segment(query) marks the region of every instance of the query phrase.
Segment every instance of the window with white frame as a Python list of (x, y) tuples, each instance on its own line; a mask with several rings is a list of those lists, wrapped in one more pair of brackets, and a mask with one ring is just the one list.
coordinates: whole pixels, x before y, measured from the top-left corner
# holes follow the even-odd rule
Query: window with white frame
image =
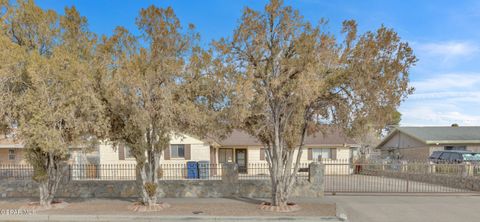
[(171, 144), (170, 150), (172, 159), (173, 158), (185, 158), (185, 145), (183, 144)]
[(15, 160), (15, 155), (16, 157), (15, 153), (15, 149), (9, 149), (8, 158), (10, 160)]
[(312, 155), (315, 160), (322, 159), (328, 159), (332, 158), (332, 149), (330, 148), (313, 148), (312, 151)]

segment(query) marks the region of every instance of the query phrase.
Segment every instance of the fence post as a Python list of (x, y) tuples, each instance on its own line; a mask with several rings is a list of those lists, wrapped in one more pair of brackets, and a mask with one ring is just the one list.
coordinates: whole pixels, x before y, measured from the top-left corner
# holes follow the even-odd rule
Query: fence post
[(220, 189), (224, 196), (237, 196), (239, 192), (239, 181), (238, 165), (235, 163), (223, 163), (222, 166), (222, 186), (218, 188)]
[(410, 175), (409, 172), (406, 172), (407, 177), (406, 178), (406, 191), (408, 194), (409, 190), (409, 179)]
[(313, 184), (320, 185), (324, 184), (323, 183), (324, 177), (325, 165), (320, 162), (313, 162), (309, 164), (309, 182)]
[(463, 166), (462, 172), (463, 170), (462, 176), (465, 177), (473, 176), (473, 166), (472, 164), (467, 162), (467, 163), (462, 164)]
[(238, 175), (239, 177), (238, 170), (238, 165), (235, 163), (224, 163), (222, 166), (222, 180), (224, 183), (233, 184), (237, 184), (238, 182)]

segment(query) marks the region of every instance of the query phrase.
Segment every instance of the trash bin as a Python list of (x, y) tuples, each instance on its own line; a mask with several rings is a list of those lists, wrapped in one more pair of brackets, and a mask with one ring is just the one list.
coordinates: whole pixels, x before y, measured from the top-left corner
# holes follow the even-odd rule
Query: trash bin
[(201, 179), (207, 179), (209, 178), (210, 162), (208, 161), (198, 161), (199, 177)]
[(187, 178), (190, 179), (197, 179), (198, 177), (198, 163), (195, 161), (188, 161), (187, 164)]

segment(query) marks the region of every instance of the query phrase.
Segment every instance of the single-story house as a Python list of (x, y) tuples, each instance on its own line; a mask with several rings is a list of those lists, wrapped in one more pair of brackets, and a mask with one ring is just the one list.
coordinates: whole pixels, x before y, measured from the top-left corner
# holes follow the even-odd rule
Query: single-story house
[[(162, 162), (175, 164), (185, 163), (188, 161), (208, 161), (212, 164), (230, 162), (234, 162), (242, 166), (252, 163), (266, 163), (265, 156), (265, 152), (261, 143), (255, 138), (240, 130), (233, 130), (233, 132), (224, 139), (208, 140), (202, 140), (193, 136), (183, 134), (181, 135), (173, 135), (169, 149), (163, 151), (162, 156)], [(330, 130), (322, 134), (318, 133), (307, 137), (305, 143), (305, 149), (301, 161), (306, 163), (314, 161), (320, 157), (324, 159), (335, 160), (347, 160), (352, 158), (357, 155), (359, 146), (350, 138), (343, 134), (338, 130)], [(113, 148), (111, 144), (103, 144), (98, 148), (99, 164), (128, 163), (135, 163), (134, 159), (129, 153), (128, 147), (119, 144), (117, 148)]]
[[(309, 136), (305, 140), (305, 146), (303, 154), (301, 158), (301, 162), (306, 163), (316, 161), (320, 158), (330, 160), (348, 160), (357, 155), (359, 146), (352, 139), (348, 137), (339, 130), (335, 130), (331, 129), (324, 133), (319, 133)], [(257, 139), (242, 131), (238, 130), (234, 130), (226, 139), (215, 141), (220, 145), (212, 149), (212, 153), (215, 158), (211, 158), (213, 163), (236, 162), (240, 167), (245, 166), (250, 163), (266, 163), (265, 152), (261, 143), (257, 141)], [(297, 151), (293, 154), (296, 158)]]
[[(266, 155), (262, 145), (255, 138), (240, 130), (235, 130), (224, 139), (209, 139), (203, 140), (190, 135), (180, 134), (172, 134), (172, 138), (169, 149), (163, 150), (161, 164), (165, 166), (185, 168), (187, 161), (203, 161), (212, 164), (221, 164), (227, 162), (234, 162), (238, 164), (241, 173), (259, 173), (260, 169), (266, 170), (267, 166)], [(359, 146), (352, 139), (348, 137), (339, 130), (330, 129), (323, 133), (319, 133), (307, 137), (305, 143), (305, 148), (300, 162), (305, 165), (313, 161), (318, 161), (320, 158), (332, 162), (338, 160), (346, 163), (358, 155)], [(136, 163), (130, 152), (127, 145), (117, 144), (115, 148), (111, 142), (104, 142), (98, 146), (95, 150), (88, 152), (79, 148), (74, 148), (70, 149), (70, 158), (69, 163), (76, 165), (92, 165), (99, 164), (106, 169), (111, 169), (119, 164), (128, 165), (132, 165)], [(11, 161), (11, 163), (19, 163), (25, 161), (21, 152), (23, 145), (19, 144), (11, 143), (6, 150), (16, 149), (15, 152), (18, 156), (12, 157), (3, 157), (2, 144), (0, 144), (0, 153), (2, 160), (10, 158), (14, 159), (18, 162)], [(86, 170), (93, 173), (88, 173), (89, 177), (95, 178), (103, 172), (95, 166), (87, 166)], [(247, 168), (257, 168), (256, 172), (247, 172)], [(181, 170), (178, 171), (185, 175), (186, 170)], [(130, 172), (128, 176), (134, 176), (134, 172)], [(86, 166), (78, 166), (80, 170)], [(79, 170), (73, 169), (76, 173)]]
[(0, 135), (0, 164), (4, 165), (5, 164), (26, 164), (26, 161), (24, 157), (24, 151), (23, 149), (24, 147), (19, 140), (15, 138), (13, 134), (4, 134)]
[(391, 133), (386, 136), (376, 148), (381, 150), (382, 156), (392, 156), (408, 160), (426, 160), (431, 155), (433, 151), (446, 150), (464, 150), (480, 152), (480, 126), (434, 126), (432, 127), (396, 127)]

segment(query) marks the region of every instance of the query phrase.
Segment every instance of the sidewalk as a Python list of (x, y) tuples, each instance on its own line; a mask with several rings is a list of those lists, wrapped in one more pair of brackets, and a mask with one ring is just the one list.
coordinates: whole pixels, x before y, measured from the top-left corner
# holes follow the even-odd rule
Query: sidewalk
[(409, 196), (403, 195), (379, 195), (375, 196), (369, 195), (341, 195), (336, 196), (327, 196), (326, 198), (336, 203), (340, 206), (348, 213), (348, 217), (351, 222), (423, 222), (427, 221), (444, 222), (463, 222), (480, 221), (480, 196), (462, 195), (437, 196), (429, 195), (420, 196), (410, 195)]
[[(171, 207), (162, 211), (145, 213), (133, 212), (126, 208), (135, 200), (133, 199), (65, 199), (69, 204), (66, 208), (43, 211), (38, 211), (31, 215), (0, 215), (0, 221), (139, 221), (182, 221), (186, 220), (193, 221), (292, 221), (344, 221), (336, 216), (336, 207), (333, 202), (322, 199), (315, 198), (307, 199), (294, 199), (293, 201), (299, 204), (302, 208), (300, 211), (288, 213), (281, 213), (267, 212), (257, 209), (258, 204), (263, 200), (244, 198), (165, 198), (160, 200), (171, 204)], [(25, 199), (0, 199), (0, 209), (17, 209), (25, 205), (31, 200)]]

